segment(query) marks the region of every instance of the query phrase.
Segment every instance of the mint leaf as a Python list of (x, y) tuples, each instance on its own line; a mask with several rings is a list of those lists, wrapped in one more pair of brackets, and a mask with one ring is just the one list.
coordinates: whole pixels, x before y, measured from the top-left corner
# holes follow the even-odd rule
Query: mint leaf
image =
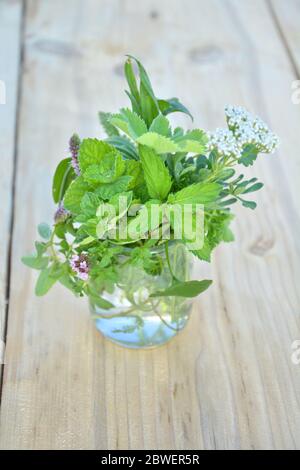
[(87, 168), (83, 175), (84, 180), (88, 183), (92, 185), (102, 183), (110, 183), (114, 182), (117, 178), (123, 174), (125, 169), (125, 162), (120, 154), (115, 150), (114, 152), (110, 152), (104, 155), (101, 160), (98, 164), (93, 164)]
[(80, 169), (82, 173), (91, 165), (100, 163), (105, 154), (112, 152), (116, 152), (115, 148), (106, 142), (101, 140), (88, 138), (89, 139), (83, 139), (80, 147), (79, 154), (79, 163)]
[(167, 196), (171, 188), (172, 184), (171, 177), (167, 168), (164, 163), (159, 156), (151, 149), (145, 146), (139, 146), (140, 157), (144, 173), (145, 180), (150, 197), (155, 199), (164, 200)]
[(205, 204), (214, 201), (218, 198), (221, 188), (220, 184), (214, 183), (203, 183), (199, 182), (186, 187), (174, 194), (169, 194), (168, 202), (172, 204)]
[(106, 200), (110, 199), (113, 196), (118, 193), (120, 193), (127, 190), (132, 178), (131, 176), (122, 176), (112, 183), (106, 184), (104, 184), (98, 187), (95, 192), (101, 199)]
[(142, 168), (141, 163), (140, 161), (128, 160), (130, 161), (126, 161), (126, 168), (125, 172), (127, 176), (128, 175), (132, 177), (132, 178), (128, 186), (128, 189), (132, 189), (138, 185), (142, 184), (144, 180), (142, 172)]
[(49, 240), (51, 236), (52, 231), (51, 230), (50, 226), (46, 223), (40, 223), (38, 226), (38, 232), (41, 237), (46, 240)]
[(137, 141), (138, 143), (149, 147), (153, 149), (156, 153), (161, 154), (171, 152), (175, 152), (178, 150), (178, 146), (171, 139), (159, 134), (155, 132), (147, 132), (138, 138)]
[(47, 267), (49, 260), (49, 258), (47, 257), (41, 257), (34, 255), (30, 255), (28, 256), (23, 256), (21, 259), (22, 262), (27, 266), (34, 269), (41, 270)]
[(52, 266), (41, 271), (36, 284), (35, 290), (35, 294), (38, 296), (42, 296), (46, 294), (55, 283), (61, 276), (63, 273), (63, 267), (59, 266), (52, 265)]
[(82, 176), (79, 176), (73, 181), (67, 190), (64, 199), (64, 207), (71, 212), (76, 215), (80, 212), (80, 204), (84, 194), (90, 190), (90, 186), (85, 182)]
[(171, 286), (163, 290), (152, 293), (149, 297), (173, 296), (186, 297), (190, 298), (194, 297), (198, 295), (204, 291), (212, 284), (212, 280), (204, 280), (200, 281), (192, 280), (193, 281), (179, 282), (175, 281)]

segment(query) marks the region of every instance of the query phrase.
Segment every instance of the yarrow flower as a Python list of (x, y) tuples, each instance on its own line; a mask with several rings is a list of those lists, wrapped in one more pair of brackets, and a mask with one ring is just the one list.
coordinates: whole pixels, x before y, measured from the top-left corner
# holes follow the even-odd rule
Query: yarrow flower
[(71, 155), (71, 163), (74, 170), (77, 176), (81, 175), (80, 174), (80, 170), (78, 160), (78, 155), (80, 144), (80, 139), (78, 135), (77, 134), (73, 134), (69, 142), (69, 148)]
[(64, 208), (63, 204), (60, 203), (54, 215), (54, 220), (55, 224), (61, 223), (65, 222), (70, 215), (71, 215), (69, 211)]
[(84, 281), (88, 281), (89, 271), (89, 265), (87, 255), (83, 254), (79, 254), (81, 255), (73, 255), (70, 261), (70, 265), (72, 269), (77, 275), (78, 278)]
[(241, 147), (239, 143), (235, 137), (234, 133), (230, 129), (217, 128), (215, 132), (209, 134), (208, 148), (210, 151), (215, 150), (217, 151), (219, 155), (224, 156), (231, 156), (238, 159), (241, 155)]
[(269, 153), (273, 153), (279, 144), (279, 139), (274, 133), (270, 131), (268, 127), (264, 121), (248, 112), (244, 107), (228, 105), (225, 108), (225, 113), (228, 126), (233, 133), (237, 140), (239, 145), (243, 147), (251, 144), (255, 146), (258, 152)]

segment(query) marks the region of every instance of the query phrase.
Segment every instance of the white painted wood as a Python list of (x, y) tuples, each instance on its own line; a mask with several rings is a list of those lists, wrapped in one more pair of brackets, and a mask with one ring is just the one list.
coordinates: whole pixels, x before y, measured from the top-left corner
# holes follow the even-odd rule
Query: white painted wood
[(0, 266), (0, 368), (4, 358), (4, 352), (6, 305), (6, 296), (8, 272), (8, 258), (12, 205), (13, 183), (13, 177), (17, 107), (18, 83), (18, 77), (20, 57), (20, 37), (22, 14), (22, 1), (16, 1), (2, 0), (0, 4), (0, 122), (0, 160), (1, 164), (0, 179), (0, 215), (1, 227), (0, 234), (1, 238), (0, 249), (0, 257), (1, 261)]

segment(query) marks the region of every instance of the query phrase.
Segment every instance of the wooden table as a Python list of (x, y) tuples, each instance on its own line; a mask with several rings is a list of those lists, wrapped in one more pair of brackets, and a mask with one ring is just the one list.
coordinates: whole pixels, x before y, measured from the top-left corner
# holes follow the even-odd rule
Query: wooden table
[[(300, 449), (300, 365), (292, 361), (292, 343), (299, 338), (299, 191), (300, 105), (292, 102), (292, 82), (299, 78), (300, 60), (300, 0), (142, 0), (50, 0), (0, 0), (0, 78), (6, 84), (6, 105), (0, 105), (1, 200), (0, 289), (1, 334), (6, 343), (3, 371), (1, 411), (1, 448), (10, 449)], [(197, 299), (191, 320), (186, 330), (168, 345), (157, 350), (134, 352), (116, 347), (102, 338), (92, 324), (85, 301), (80, 302), (58, 285), (46, 298), (36, 298), (33, 292), (36, 274), (20, 264), (20, 256), (32, 250), (38, 222), (52, 220), (54, 208), (50, 198), (51, 178), (57, 162), (66, 155), (68, 138), (75, 130), (82, 136), (101, 136), (97, 118), (97, 110), (115, 110), (127, 103), (122, 67), (125, 54), (131, 52), (143, 61), (161, 97), (179, 96), (195, 115), (195, 125), (211, 129), (224, 125), (223, 107), (227, 103), (244, 105), (267, 120), (271, 128), (281, 136), (281, 148), (275, 156), (262, 156), (250, 174), (261, 177), (266, 187), (257, 194), (258, 210), (236, 208), (236, 242), (218, 247), (211, 264), (199, 263), (197, 269), (200, 279), (209, 274), (214, 280), (213, 287)], [(189, 125), (188, 118), (182, 117), (182, 124)]]

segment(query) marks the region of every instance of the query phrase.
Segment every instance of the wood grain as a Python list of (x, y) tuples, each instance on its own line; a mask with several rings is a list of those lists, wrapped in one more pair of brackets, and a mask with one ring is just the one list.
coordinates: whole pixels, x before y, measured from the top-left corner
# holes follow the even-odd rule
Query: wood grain
[[(7, 449), (287, 449), (300, 448), (300, 367), (291, 362), (291, 342), (299, 337), (299, 236), (298, 190), (299, 186), (300, 107), (291, 104), (290, 85), (294, 77), (293, 67), (267, 3), (262, 1), (146, 0), (142, 2), (109, 0), (35, 1), (27, 1), (25, 47), (16, 190), (15, 228), (13, 233), (12, 294), (9, 309), (8, 339), (1, 412), (1, 447)], [(255, 168), (247, 171), (265, 181), (265, 189), (256, 195), (260, 207), (254, 212), (236, 207), (236, 243), (218, 247), (212, 265), (198, 263), (194, 275), (200, 278), (212, 275), (214, 286), (196, 300), (190, 324), (173, 342), (157, 350), (134, 352), (116, 347), (103, 339), (92, 326), (85, 301), (79, 302), (58, 286), (44, 299), (34, 298), (33, 291), (36, 275), (20, 265), (20, 256), (32, 246), (36, 224), (42, 220), (51, 220), (54, 208), (50, 201), (51, 175), (57, 162), (64, 155), (69, 134), (77, 130), (81, 136), (99, 135), (96, 117), (98, 109), (115, 110), (126, 103), (123, 78), (120, 73), (124, 53), (132, 52), (142, 60), (153, 78), (154, 89), (162, 96), (179, 96), (195, 115), (195, 124), (210, 129), (224, 125), (223, 107), (226, 103), (241, 104), (265, 118), (283, 141), (277, 156), (261, 156)], [(189, 121), (183, 117), (176, 121), (188, 125)]]
[(272, 12), (273, 13), (281, 35), (293, 62), (295, 70), (296, 78), (300, 79), (300, 50), (299, 46), (300, 42), (300, 31), (299, 27), (300, 9), (300, 0), (289, 0), (285, 2), (278, 0), (269, 0)]
[(0, 186), (0, 210), (1, 230), (0, 257), (1, 261), (0, 266), (0, 369), (4, 356), (4, 347), (6, 323), (8, 270), (11, 223), (11, 217), (13, 202), (13, 181), (15, 148), (16, 142), (15, 136), (16, 132), (18, 87), (18, 77), (21, 45), (20, 38), (22, 15), (22, 1), (11, 2), (7, 0), (2, 0), (0, 4), (0, 70), (1, 90), (4, 96), (1, 96), (0, 105), (0, 151), (1, 159)]

